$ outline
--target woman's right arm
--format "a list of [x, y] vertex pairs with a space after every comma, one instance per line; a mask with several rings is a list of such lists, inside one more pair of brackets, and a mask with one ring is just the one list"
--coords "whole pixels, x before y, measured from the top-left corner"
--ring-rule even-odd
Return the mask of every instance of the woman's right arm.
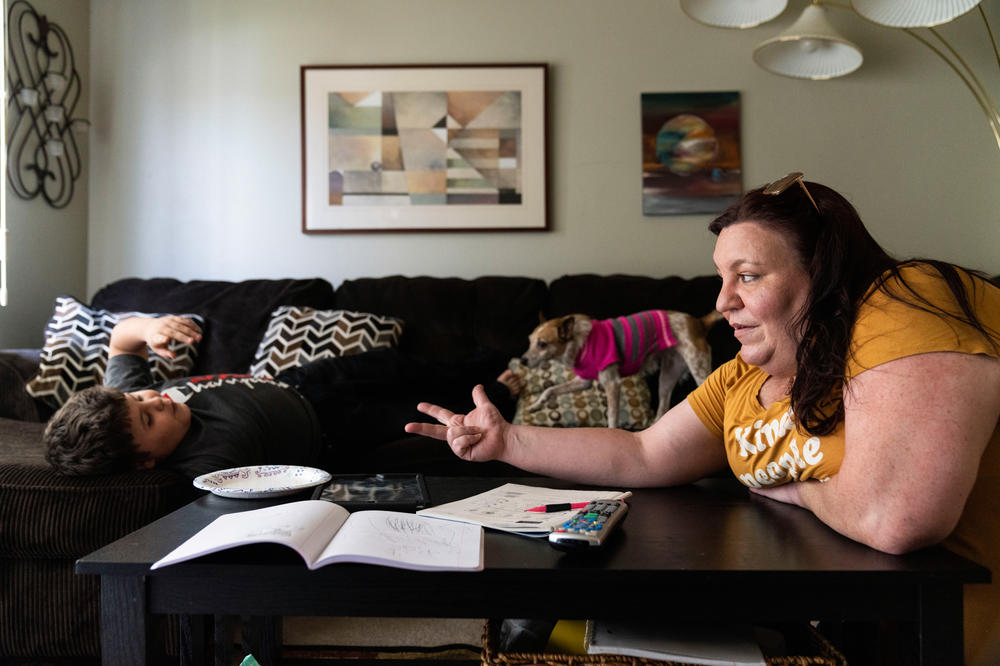
[[722, 444], [701, 422], [686, 401], [674, 407], [650, 428], [636, 433], [611, 428], [549, 428], [513, 425], [505, 421], [487, 398], [481, 385], [473, 389], [474, 411], [464, 415], [427, 403], [418, 404], [418, 410], [438, 420], [440, 424], [412, 423], [406, 426], [407, 432], [429, 436], [446, 441], [460, 458], [473, 461], [500, 460], [526, 471], [585, 483], [634, 487], [676, 485], [692, 482], [725, 467], [726, 461]]

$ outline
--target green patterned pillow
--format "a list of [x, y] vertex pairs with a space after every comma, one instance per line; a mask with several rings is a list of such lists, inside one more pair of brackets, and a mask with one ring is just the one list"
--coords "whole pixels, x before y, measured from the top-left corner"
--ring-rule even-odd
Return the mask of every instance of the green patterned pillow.
[[[604, 391], [596, 381], [588, 389], [559, 395], [550, 399], [543, 407], [535, 411], [528, 411], [527, 407], [548, 387], [573, 379], [576, 375], [564, 363], [557, 361], [546, 361], [536, 368], [526, 368], [519, 359], [512, 359], [509, 368], [522, 379], [522, 388], [512, 423], [517, 424], [553, 427], [607, 427], [607, 399]], [[654, 415], [650, 390], [642, 374], [623, 378], [620, 396], [619, 427], [628, 430], [641, 430], [652, 424]]]

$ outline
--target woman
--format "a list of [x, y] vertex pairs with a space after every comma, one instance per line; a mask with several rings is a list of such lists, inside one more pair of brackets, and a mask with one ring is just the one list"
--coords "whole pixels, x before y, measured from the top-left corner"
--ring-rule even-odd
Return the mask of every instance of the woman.
[[[572, 430], [513, 426], [502, 419], [478, 386], [473, 391], [476, 408], [464, 416], [424, 402], [417, 408], [443, 424], [408, 424], [407, 431], [446, 440], [457, 455], [470, 461], [501, 460], [533, 472], [602, 485], [647, 486], [689, 483], [728, 466], [753, 493], [806, 508], [836, 531], [884, 552], [902, 553], [940, 542], [1000, 573], [1000, 524], [989, 511], [1000, 499], [1000, 290], [980, 276], [938, 261], [898, 262], [887, 255], [868, 233], [852, 205], [832, 189], [792, 175], [746, 194], [709, 226], [718, 237], [713, 259], [723, 283], [716, 303], [742, 345], [739, 354], [648, 429], [639, 433], [602, 429]], [[1000, 657], [1000, 584], [972, 586], [966, 590], [966, 663], [988, 663]]]

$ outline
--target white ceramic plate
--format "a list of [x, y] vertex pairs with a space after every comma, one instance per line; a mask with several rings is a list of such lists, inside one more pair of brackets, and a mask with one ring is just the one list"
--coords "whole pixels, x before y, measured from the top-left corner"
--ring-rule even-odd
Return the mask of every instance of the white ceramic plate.
[[329, 473], [319, 469], [308, 467], [284, 465], [261, 465], [226, 469], [202, 475], [194, 479], [193, 484], [197, 488], [209, 491], [216, 495], [233, 498], [254, 498], [271, 497], [292, 494], [328, 481], [332, 477]]

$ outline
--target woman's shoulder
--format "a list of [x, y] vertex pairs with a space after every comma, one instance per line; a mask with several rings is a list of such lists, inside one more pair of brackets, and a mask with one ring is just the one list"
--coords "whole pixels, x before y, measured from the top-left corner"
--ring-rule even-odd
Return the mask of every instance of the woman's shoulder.
[[983, 305], [1000, 303], [1000, 288], [980, 274], [949, 263], [927, 260], [910, 260], [902, 263], [888, 270], [877, 279], [864, 299], [864, 305], [883, 305], [891, 303], [939, 308], [952, 312], [959, 307], [955, 291], [963, 291], [975, 311]]
[[939, 351], [956, 351], [997, 355], [1000, 345], [1000, 289], [973, 273], [961, 268], [937, 262], [907, 262], [886, 273], [875, 284], [858, 309], [853, 331], [848, 376], [892, 359], [915, 354]]

